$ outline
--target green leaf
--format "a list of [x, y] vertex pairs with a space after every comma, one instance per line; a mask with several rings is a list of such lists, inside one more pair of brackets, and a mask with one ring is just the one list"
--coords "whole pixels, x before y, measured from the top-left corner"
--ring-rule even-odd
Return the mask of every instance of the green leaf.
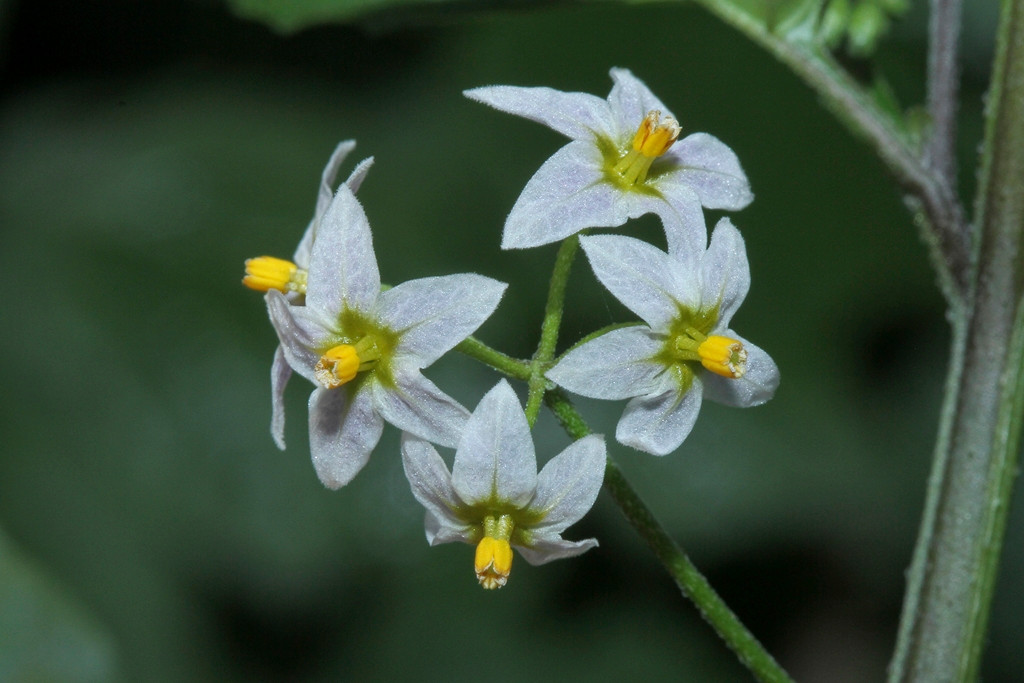
[[289, 33], [314, 25], [326, 23], [339, 23], [355, 19], [369, 14], [399, 7], [442, 6], [454, 4], [453, 0], [227, 0], [227, 4], [235, 13], [244, 18], [262, 22], [281, 32]]

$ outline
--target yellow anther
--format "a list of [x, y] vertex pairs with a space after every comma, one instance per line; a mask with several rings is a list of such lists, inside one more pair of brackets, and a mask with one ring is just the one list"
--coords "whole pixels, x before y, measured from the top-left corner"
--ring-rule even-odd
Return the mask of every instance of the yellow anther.
[[486, 589], [494, 589], [502, 587], [506, 584], [510, 572], [513, 555], [511, 546], [507, 540], [485, 536], [477, 546], [475, 556], [475, 570], [477, 578], [481, 586]]
[[654, 158], [660, 156], [666, 152], [676, 140], [682, 131], [678, 122], [669, 115], [661, 122], [661, 112], [657, 110], [651, 110], [641, 123], [634, 137], [632, 145], [633, 149], [647, 157]]
[[333, 389], [341, 386], [353, 380], [358, 372], [372, 368], [381, 355], [372, 339], [365, 337], [354, 344], [344, 344], [336, 346], [326, 351], [319, 359], [314, 369], [317, 381], [326, 388]]
[[295, 292], [304, 294], [306, 290], [307, 271], [289, 261], [268, 256], [263, 256], [246, 260], [246, 274], [242, 281], [245, 286], [258, 291], [268, 291], [273, 289], [285, 292]]
[[722, 376], [733, 379], [742, 377], [746, 370], [747, 352], [740, 341], [722, 336], [713, 335], [706, 338], [697, 349], [703, 367], [710, 371]]
[[631, 185], [644, 182], [654, 159], [664, 154], [677, 139], [681, 131], [681, 127], [673, 117], [668, 116], [661, 120], [661, 111], [651, 110], [643, 119], [632, 141], [632, 149], [621, 158], [612, 169]]

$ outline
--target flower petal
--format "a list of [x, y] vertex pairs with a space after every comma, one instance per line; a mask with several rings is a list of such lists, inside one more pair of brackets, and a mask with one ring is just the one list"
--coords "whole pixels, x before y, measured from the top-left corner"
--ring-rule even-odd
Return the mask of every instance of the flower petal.
[[747, 352], [746, 371], [743, 376], [737, 379], [726, 378], [710, 372], [703, 373], [705, 397], [716, 402], [735, 407], [749, 407], [763, 404], [772, 398], [780, 382], [780, 375], [777, 365], [764, 350], [737, 335], [731, 330], [727, 330], [721, 334], [740, 340]]
[[634, 398], [628, 404], [616, 428], [616, 438], [620, 443], [654, 455], [665, 455], [675, 450], [681, 445], [692, 429], [699, 412], [702, 396], [701, 380], [695, 377], [688, 390], [681, 393], [677, 387], [661, 394]]
[[657, 188], [667, 195], [673, 191], [668, 188], [680, 185], [688, 186], [698, 195], [703, 206], [713, 209], [738, 210], [744, 208], [754, 200], [748, 180], [735, 153], [721, 141], [708, 133], [694, 133], [676, 142], [664, 156], [665, 160], [677, 165], [677, 169], [659, 178]]
[[428, 510], [425, 516], [425, 530], [428, 543], [432, 546], [453, 542], [474, 543], [479, 540], [480, 534], [477, 527], [467, 524], [456, 524], [445, 518], [440, 518]]
[[294, 254], [293, 260], [300, 268], [308, 268], [311, 251], [321, 217], [326, 210], [333, 195], [333, 186], [339, 169], [344, 160], [356, 145], [355, 140], [346, 140], [338, 144], [332, 153], [322, 173], [314, 215], [309, 224]]
[[374, 162], [374, 157], [371, 156], [359, 162], [350, 174], [345, 183], [353, 193], [357, 193]]
[[622, 193], [604, 180], [599, 152], [593, 143], [574, 141], [560, 149], [545, 162], [528, 182], [512, 209], [506, 221], [501, 244], [502, 249], [528, 248], [561, 240], [585, 228], [598, 227], [618, 227], [628, 219], [628, 205], [621, 201]]
[[612, 68], [610, 72], [614, 85], [608, 97], [608, 101], [616, 121], [616, 126], [621, 133], [631, 140], [647, 113], [653, 110], [660, 111], [663, 116], [672, 116], [671, 112], [650, 90], [644, 83], [625, 68]]
[[276, 349], [271, 369], [272, 410], [271, 425], [271, 434], [279, 450], [285, 450], [285, 412], [284, 395], [287, 384], [293, 372], [287, 361], [283, 347], [279, 345]]
[[663, 343], [645, 326], [633, 326], [614, 330], [593, 339], [569, 351], [545, 374], [548, 378], [571, 392], [593, 398], [616, 400], [651, 393], [662, 386], [663, 366], [651, 360], [662, 347]]
[[606, 101], [592, 94], [573, 92], [568, 93], [545, 87], [487, 86], [463, 91], [466, 97], [504, 112], [520, 116], [543, 124], [562, 134], [574, 139], [590, 139], [596, 134], [610, 135], [614, 130], [614, 119]]
[[385, 421], [420, 438], [448, 447], [455, 447], [470, 413], [467, 410], [420, 373], [416, 368], [399, 366], [394, 372], [392, 386], [375, 380], [372, 387], [373, 399], [377, 410]]
[[629, 214], [630, 218], [636, 218], [648, 213], [655, 213], [661, 219], [666, 237], [668, 254], [695, 262], [707, 247], [707, 231], [702, 207], [697, 195], [687, 187], [679, 185], [673, 188], [671, 192], [657, 195], [632, 192], [623, 196], [630, 203]]
[[317, 350], [327, 335], [327, 331], [323, 330], [317, 319], [309, 314], [304, 307], [290, 305], [279, 291], [271, 290], [264, 296], [271, 322], [277, 333], [283, 353], [292, 369], [299, 373], [311, 382], [316, 383], [314, 368], [320, 356]]
[[526, 506], [534, 495], [537, 484], [537, 475], [535, 451], [526, 417], [515, 393], [506, 380], [502, 380], [483, 397], [467, 423], [457, 449], [452, 471], [454, 489], [464, 501], [470, 505], [487, 502], [500, 502], [521, 508]]
[[530, 512], [544, 512], [543, 520], [531, 528], [531, 532], [558, 534], [583, 517], [593, 506], [603, 481], [606, 461], [606, 449], [603, 435], [589, 435], [573, 443], [546, 464], [538, 476], [537, 491], [529, 506]]
[[698, 283], [668, 254], [641, 240], [617, 235], [582, 236], [581, 245], [586, 253], [596, 276], [611, 293], [641, 318], [656, 332], [665, 332], [677, 315], [680, 305], [695, 307], [699, 302]]
[[406, 282], [382, 293], [378, 303], [378, 318], [382, 324], [402, 335], [395, 353], [416, 359], [417, 367], [426, 367], [475, 331], [494, 311], [507, 287], [505, 283], [475, 274], [459, 274], [446, 276], [425, 278]]
[[307, 282], [306, 306], [328, 319], [335, 319], [346, 308], [366, 313], [371, 311], [380, 292], [380, 278], [372, 243], [371, 230], [363, 208], [347, 185], [341, 184], [322, 219], [312, 251]]
[[534, 538], [532, 548], [519, 545], [515, 546], [526, 561], [532, 565], [540, 565], [555, 560], [577, 556], [598, 545], [597, 540], [593, 538], [577, 541], [567, 541], [557, 536], [552, 537]]
[[383, 428], [383, 421], [374, 409], [371, 393], [364, 388], [358, 392], [347, 386], [337, 389], [316, 388], [310, 396], [309, 405], [310, 448], [313, 463], [319, 478], [329, 489], [336, 489], [348, 483], [366, 464], [372, 451], [379, 441]]
[[[452, 478], [443, 460], [432, 445], [407, 433], [403, 433], [401, 447], [404, 470], [415, 498], [429, 512], [426, 526], [428, 542], [432, 545], [453, 540], [463, 540], [459, 536], [467, 531], [468, 526], [458, 518], [454, 511], [463, 505], [452, 485]], [[450, 538], [454, 534], [458, 539]]]
[[722, 218], [716, 226], [712, 235], [711, 243], [702, 261], [702, 297], [704, 306], [713, 306], [717, 303], [719, 309], [717, 327], [722, 328], [727, 327], [736, 311], [747, 295], [751, 281], [748, 261], [742, 236], [728, 218]]

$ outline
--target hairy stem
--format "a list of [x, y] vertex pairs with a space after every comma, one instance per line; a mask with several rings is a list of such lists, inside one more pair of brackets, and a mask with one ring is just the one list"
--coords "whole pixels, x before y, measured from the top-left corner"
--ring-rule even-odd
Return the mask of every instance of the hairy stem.
[[537, 419], [547, 386], [547, 380], [543, 375], [554, 357], [563, 313], [566, 287], [571, 270], [579, 245], [578, 235], [573, 235], [562, 242], [558, 251], [549, 286], [549, 292], [538, 347], [531, 362], [531, 373], [528, 383], [528, 397], [525, 412], [531, 428]]
[[970, 285], [970, 251], [965, 220], [954, 189], [944, 177], [925, 165], [918, 153], [890, 118], [881, 112], [868, 93], [835, 63], [824, 47], [816, 42], [792, 40], [771, 31], [762, 19], [749, 14], [737, 4], [724, 0], [694, 0], [699, 4], [770, 53], [814, 89], [825, 104], [850, 131], [867, 142], [889, 169], [908, 195], [909, 204], [915, 212], [944, 294], [951, 306], [960, 306]]
[[[791, 683], [791, 678], [730, 609], [675, 541], [668, 534], [633, 488], [614, 461], [609, 457], [606, 465], [604, 486], [632, 526], [648, 544], [685, 597], [692, 601], [705, 619], [756, 678], [765, 683]], [[546, 402], [570, 436], [577, 440], [590, 433], [590, 429], [571, 403], [559, 389], [546, 393]]]
[[951, 188], [956, 188], [956, 123], [959, 83], [958, 50], [962, 5], [961, 0], [931, 0], [929, 35], [927, 94], [927, 106], [931, 121], [931, 133], [926, 151], [926, 161], [937, 175]]
[[890, 681], [975, 681], [978, 673], [1009, 506], [1009, 495], [1017, 472], [1024, 407], [1024, 210], [1024, 2], [1004, 0], [988, 106], [981, 178], [976, 206], [978, 231], [977, 270], [968, 307], [958, 316], [954, 310], [954, 357], [922, 526], [911, 569], [896, 651], [890, 671]]

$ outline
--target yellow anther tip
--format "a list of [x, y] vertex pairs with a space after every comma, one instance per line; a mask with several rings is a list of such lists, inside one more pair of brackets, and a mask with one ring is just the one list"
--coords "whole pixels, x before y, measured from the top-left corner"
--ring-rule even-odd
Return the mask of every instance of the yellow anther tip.
[[242, 281], [245, 286], [258, 291], [267, 291], [274, 289], [284, 292], [297, 292], [304, 293], [306, 284], [306, 271], [298, 268], [295, 264], [289, 261], [269, 256], [256, 257], [245, 261], [246, 274]]
[[478, 581], [483, 588], [491, 590], [503, 587], [506, 583], [510, 572], [513, 554], [510, 544], [506, 540], [489, 537], [484, 537], [477, 546], [475, 556], [475, 570]]
[[314, 369], [317, 380], [324, 388], [333, 389], [339, 387], [351, 381], [357, 374], [360, 364], [360, 360], [355, 347], [351, 345], [344, 344], [331, 348], [322, 355]]
[[746, 370], [747, 352], [740, 341], [730, 338], [716, 335], [712, 335], [699, 345], [698, 351], [703, 367], [710, 371], [727, 378], [737, 379], [743, 376]]
[[645, 117], [641, 123], [633, 140], [633, 149], [650, 158], [658, 157], [665, 153], [678, 138], [681, 132], [681, 127], [675, 118], [668, 116], [661, 120], [661, 112], [657, 110], [651, 110]]

